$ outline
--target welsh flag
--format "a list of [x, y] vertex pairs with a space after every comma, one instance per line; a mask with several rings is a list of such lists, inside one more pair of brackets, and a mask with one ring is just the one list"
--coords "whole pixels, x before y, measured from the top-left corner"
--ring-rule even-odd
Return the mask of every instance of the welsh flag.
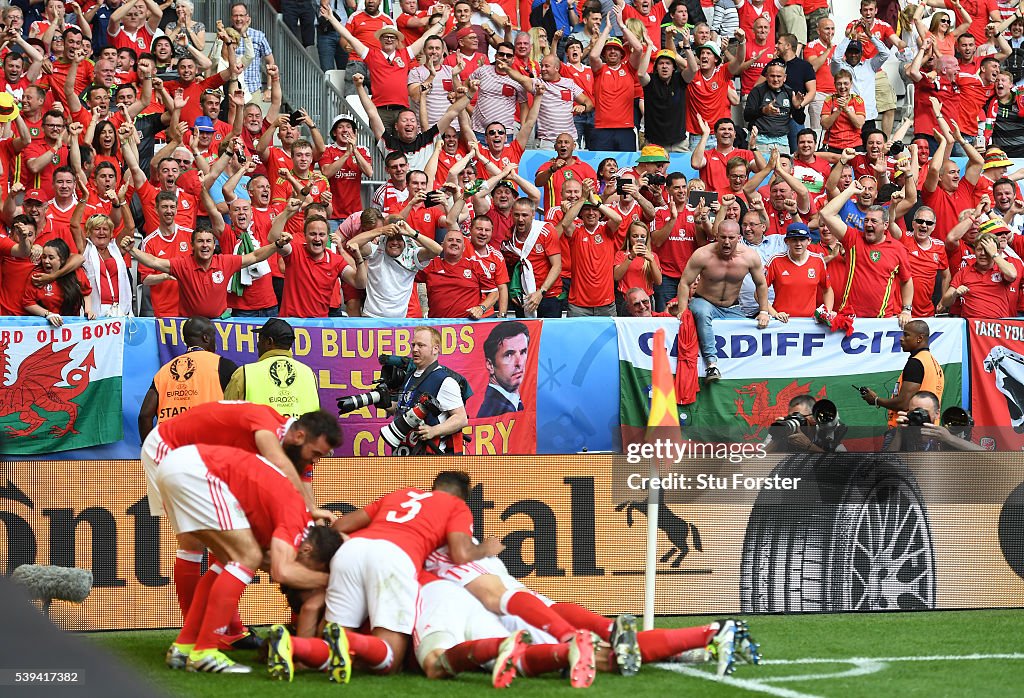
[[[680, 422], [680, 416], [677, 408], [669, 410], [669, 405], [675, 408], [675, 396], [672, 378], [676, 365], [676, 342], [672, 341], [665, 351], [665, 336], [674, 337], [680, 322], [674, 318], [615, 318], [619, 355], [620, 383], [620, 420], [623, 444], [640, 442], [644, 440], [646, 427], [665, 426], [659, 420], [665, 419], [670, 410], [677, 426]], [[656, 391], [654, 376], [656, 349], [656, 335], [661, 332], [661, 356], [668, 358], [663, 368], [668, 379], [667, 388]], [[660, 398], [655, 402], [656, 394]]]
[[60, 327], [44, 326], [0, 326], [0, 454], [44, 454], [115, 442], [123, 439], [121, 399], [124, 329], [124, 318], [109, 318], [97, 321], [68, 323]]
[[[856, 319], [852, 335], [833, 332], [809, 319], [797, 319], [784, 324], [773, 321], [766, 330], [758, 330], [753, 320], [714, 321], [722, 380], [709, 385], [704, 383], [695, 405], [687, 407], [684, 422], [689, 438], [705, 441], [753, 442], [765, 439], [768, 425], [787, 412], [788, 403], [794, 396], [807, 393], [818, 399], [827, 398], [837, 405], [841, 422], [852, 427], [850, 437], [883, 434], [886, 427], [886, 412], [865, 403], [854, 386], [868, 386], [881, 396], [893, 395], [897, 380], [909, 356], [899, 346], [902, 333], [895, 319]], [[620, 364], [620, 415], [624, 442], [646, 423], [645, 407], [648, 403], [651, 380], [651, 343], [655, 330], [677, 324], [671, 319], [617, 319]], [[943, 407], [963, 404], [963, 320], [950, 318], [927, 319], [931, 337], [930, 350], [944, 370]]]

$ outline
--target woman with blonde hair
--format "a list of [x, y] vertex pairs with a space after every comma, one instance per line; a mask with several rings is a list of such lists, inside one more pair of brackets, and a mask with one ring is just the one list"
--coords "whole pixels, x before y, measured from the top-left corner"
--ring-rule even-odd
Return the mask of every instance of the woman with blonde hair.
[[649, 297], [654, 293], [654, 287], [662, 283], [662, 273], [658, 256], [649, 246], [650, 231], [647, 224], [636, 220], [629, 227], [621, 249], [617, 251], [614, 260], [613, 276], [616, 282], [615, 296], [618, 316], [627, 318], [630, 314], [626, 305], [626, 292], [632, 288], [642, 288]]
[[[106, 194], [114, 208], [121, 213], [123, 224], [115, 240], [114, 234], [118, 227], [110, 216], [99, 214], [91, 216], [85, 221], [84, 230], [85, 244], [83, 268], [90, 285], [90, 298], [91, 306], [98, 317], [132, 315], [133, 289], [127, 266], [118, 244], [123, 237], [134, 235], [134, 221], [129, 207], [121, 199], [126, 191], [122, 188], [121, 195], [111, 190]], [[76, 207], [71, 220], [72, 233], [77, 237], [82, 235], [82, 219], [88, 202], [82, 197]]]

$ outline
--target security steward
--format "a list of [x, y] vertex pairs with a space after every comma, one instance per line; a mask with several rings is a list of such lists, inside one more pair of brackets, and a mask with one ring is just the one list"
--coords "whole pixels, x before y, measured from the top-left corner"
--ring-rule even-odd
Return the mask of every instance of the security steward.
[[927, 391], [941, 398], [944, 386], [944, 375], [940, 364], [929, 350], [929, 342], [930, 332], [927, 323], [921, 320], [912, 320], [905, 325], [901, 339], [901, 349], [910, 355], [898, 380], [893, 398], [881, 398], [871, 389], [862, 390], [862, 396], [865, 401], [877, 407], [889, 410], [888, 425], [891, 429], [897, 426], [897, 413], [909, 411], [911, 398], [920, 391]]
[[210, 319], [196, 316], [184, 322], [182, 336], [187, 348], [185, 353], [173, 359], [160, 368], [155, 375], [150, 388], [143, 400], [138, 417], [138, 426], [142, 442], [154, 427], [154, 417], [157, 424], [200, 404], [224, 399], [226, 386], [238, 367], [234, 362], [215, 353], [215, 329]]
[[273, 406], [281, 415], [297, 418], [303, 414], [320, 409], [316, 380], [312, 369], [296, 360], [291, 351], [295, 338], [294, 330], [288, 322], [279, 318], [270, 318], [258, 332], [257, 350], [259, 354], [258, 361], [245, 365], [234, 372], [224, 392], [224, 398], [231, 400], [244, 400]]

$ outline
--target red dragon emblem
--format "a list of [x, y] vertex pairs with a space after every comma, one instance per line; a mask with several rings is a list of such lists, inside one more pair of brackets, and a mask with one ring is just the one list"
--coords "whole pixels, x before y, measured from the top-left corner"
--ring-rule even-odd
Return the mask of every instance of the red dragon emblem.
[[[759, 438], [762, 431], [778, 418], [786, 415], [789, 402], [795, 396], [810, 393], [810, 383], [800, 385], [795, 380], [780, 390], [775, 396], [774, 402], [770, 402], [770, 393], [767, 381], [753, 383], [736, 389], [736, 395], [754, 397], [749, 414], [746, 410], [746, 400], [742, 397], [737, 397], [734, 402], [736, 409], [735, 416], [744, 420], [754, 431], [746, 433], [744, 439], [754, 440]], [[826, 398], [826, 388], [822, 385], [814, 399]]]
[[54, 423], [50, 428], [49, 435], [57, 437], [79, 433], [74, 427], [78, 414], [79, 406], [70, 400], [81, 394], [89, 384], [91, 370], [96, 367], [93, 348], [79, 366], [68, 371], [66, 380], [63, 376], [64, 369], [73, 364], [71, 353], [77, 343], [55, 351], [51, 345], [44, 345], [23, 360], [18, 369], [16, 376], [10, 376], [11, 370], [8, 356], [9, 340], [0, 344], [0, 393], [0, 418], [15, 414], [28, 427], [20, 429], [10, 425], [6, 426], [7, 436], [20, 437], [40, 438], [34, 432], [49, 421], [40, 412], [63, 412], [68, 414], [68, 420], [63, 428]]

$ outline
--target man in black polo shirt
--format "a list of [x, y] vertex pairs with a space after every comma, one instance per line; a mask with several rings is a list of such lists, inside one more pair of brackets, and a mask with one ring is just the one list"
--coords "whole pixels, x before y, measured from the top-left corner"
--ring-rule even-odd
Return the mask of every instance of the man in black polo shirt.
[[[798, 39], [792, 34], [783, 34], [777, 37], [775, 60], [781, 61], [786, 69], [786, 84], [791, 88], [795, 96], [792, 115], [789, 126], [789, 135], [790, 153], [796, 153], [797, 135], [802, 128], [806, 120], [804, 108], [814, 101], [816, 94], [816, 73], [810, 63], [797, 55]], [[763, 72], [764, 77], [767, 78], [767, 65]]]
[[648, 143], [660, 145], [670, 152], [688, 151], [688, 140], [684, 131], [686, 84], [681, 71], [685, 71], [692, 76], [698, 68], [693, 52], [687, 47], [683, 49], [685, 58], [668, 49], [658, 51], [654, 58], [654, 73], [643, 73], [638, 76], [644, 91], [645, 119], [645, 136]]

